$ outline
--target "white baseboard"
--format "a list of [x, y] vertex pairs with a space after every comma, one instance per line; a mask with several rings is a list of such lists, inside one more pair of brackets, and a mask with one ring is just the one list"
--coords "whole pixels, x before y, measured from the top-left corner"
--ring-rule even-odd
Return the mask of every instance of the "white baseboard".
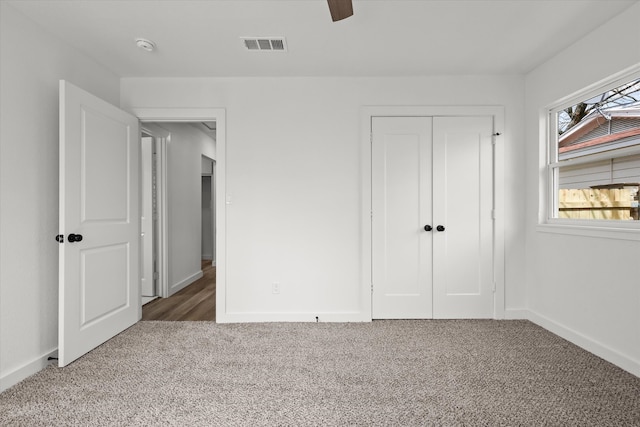
[[141, 299], [141, 303], [143, 306], [148, 303], [158, 298], [158, 296], [142, 296]]
[[175, 284], [171, 285], [169, 289], [169, 297], [199, 279], [203, 277], [203, 271], [199, 269], [199, 271]]
[[56, 361], [49, 361], [48, 358], [57, 356], [57, 348], [46, 352], [46, 353], [7, 373], [0, 376], [0, 393], [43, 369], [48, 365]]
[[526, 309], [521, 309], [505, 309], [504, 315], [504, 319], [507, 320], [528, 320], [529, 318], [529, 311]]
[[547, 317], [527, 309], [528, 313], [528, 320], [582, 348], [634, 375], [640, 377], [640, 361], [613, 349], [578, 332], [558, 323]]
[[370, 322], [372, 318], [363, 316], [362, 312], [351, 312], [311, 313], [259, 313], [253, 312], [247, 313], [235, 312], [229, 313], [217, 313], [216, 323], [255, 323], [278, 322]]

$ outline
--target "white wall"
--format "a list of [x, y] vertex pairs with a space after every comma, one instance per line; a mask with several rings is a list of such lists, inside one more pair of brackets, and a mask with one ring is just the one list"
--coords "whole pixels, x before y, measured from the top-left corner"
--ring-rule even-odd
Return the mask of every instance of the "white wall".
[[202, 155], [215, 159], [215, 143], [213, 139], [189, 123], [157, 123], [144, 125], [152, 131], [158, 127], [171, 134], [167, 149], [167, 177], [168, 187], [167, 191], [168, 215], [168, 255], [169, 293], [172, 294], [185, 287], [202, 276], [201, 265], [201, 238], [202, 234], [201, 213], [201, 185]]
[[[527, 160], [526, 275], [527, 306], [533, 320], [640, 376], [640, 242], [599, 237], [588, 237], [549, 233], [538, 227], [538, 217], [544, 214], [539, 194], [544, 185], [544, 149], [540, 141], [544, 137], [539, 130], [539, 114], [541, 108], [640, 62], [640, 2], [533, 71], [526, 78], [526, 148]], [[605, 51], [606, 55], [593, 55]]]
[[65, 79], [116, 105], [119, 105], [119, 79], [106, 68], [92, 61], [47, 33], [4, 2], [0, 2], [0, 94], [0, 348], [0, 389], [4, 389], [40, 368], [50, 353], [57, 348], [58, 290], [58, 244], [54, 240], [58, 227], [58, 79]]
[[[371, 78], [123, 78], [121, 88], [122, 108], [199, 108], [222, 107], [227, 111], [226, 158], [217, 160], [226, 162], [226, 191], [232, 202], [227, 205], [227, 248], [226, 300], [217, 306], [245, 320], [311, 320], [316, 316], [339, 320], [341, 313], [361, 312], [360, 260], [363, 255], [360, 246], [361, 215], [360, 208], [360, 107], [375, 105], [504, 105], [506, 112], [506, 232], [506, 295], [508, 308], [524, 308], [524, 241], [522, 232], [524, 216], [523, 176], [524, 158], [523, 132], [524, 82], [521, 76], [452, 76], [446, 77]], [[280, 282], [280, 295], [271, 294], [271, 282]]]

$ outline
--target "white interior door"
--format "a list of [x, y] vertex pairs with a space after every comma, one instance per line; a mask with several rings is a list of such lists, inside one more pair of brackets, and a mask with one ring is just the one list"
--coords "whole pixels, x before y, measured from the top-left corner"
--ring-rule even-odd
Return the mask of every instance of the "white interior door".
[[153, 230], [154, 226], [153, 209], [153, 145], [154, 141], [152, 137], [143, 137], [141, 140], [141, 186], [142, 190], [141, 195], [141, 240], [142, 248], [141, 292], [143, 297], [152, 297], [156, 295], [154, 284], [154, 235]]
[[431, 119], [422, 117], [374, 117], [372, 123], [372, 274], [374, 287], [372, 298], [372, 316], [377, 319], [390, 318], [432, 318], [432, 232], [425, 231], [424, 226], [431, 225], [432, 198], [431, 189], [432, 138]]
[[[433, 286], [434, 318], [491, 318], [494, 314], [493, 279], [493, 171], [492, 148], [493, 117], [435, 117], [433, 121], [433, 155], [435, 160], [433, 164], [434, 272]], [[438, 224], [444, 227], [444, 231], [437, 231]]]
[[64, 241], [59, 246], [59, 366], [64, 366], [138, 321], [141, 315], [139, 278], [140, 274], [140, 212], [139, 203], [140, 136], [137, 118], [90, 94], [62, 80], [60, 86], [60, 232]]

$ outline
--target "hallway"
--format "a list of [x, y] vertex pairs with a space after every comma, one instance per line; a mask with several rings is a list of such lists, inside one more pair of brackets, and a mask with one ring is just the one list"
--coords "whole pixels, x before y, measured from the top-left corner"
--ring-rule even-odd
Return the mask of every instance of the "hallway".
[[199, 279], [187, 287], [168, 298], [158, 298], [144, 305], [142, 309], [142, 320], [187, 321], [215, 321], [215, 312], [216, 268], [212, 266], [210, 260], [203, 260], [202, 265], [203, 277]]

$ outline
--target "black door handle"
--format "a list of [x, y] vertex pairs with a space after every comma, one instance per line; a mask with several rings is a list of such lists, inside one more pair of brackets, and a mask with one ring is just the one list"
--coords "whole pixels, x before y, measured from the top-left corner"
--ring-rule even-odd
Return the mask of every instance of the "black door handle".
[[432, 231], [432, 226], [428, 225], [425, 225], [424, 228], [424, 230], [428, 232], [428, 231]]
[[79, 242], [83, 240], [83, 236], [79, 234], [69, 234], [67, 238], [68, 242], [72, 243], [75, 242]]
[[440, 232], [445, 231], [445, 227], [441, 225], [438, 225], [436, 228], [436, 230]]

